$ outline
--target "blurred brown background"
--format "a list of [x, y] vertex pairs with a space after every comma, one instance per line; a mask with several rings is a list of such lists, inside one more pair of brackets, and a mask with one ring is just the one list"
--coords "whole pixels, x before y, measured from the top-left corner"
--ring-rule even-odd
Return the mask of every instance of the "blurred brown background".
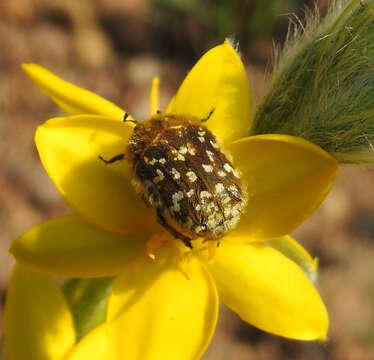
[[[186, 73], [202, 53], [214, 45], [221, 43], [225, 36], [235, 34], [241, 43], [241, 48], [257, 100], [264, 86], [264, 73], [270, 62], [273, 40], [282, 45], [287, 29], [288, 17], [295, 13], [303, 20], [303, 7], [313, 5], [311, 1], [293, 0], [239, 1], [157, 0], [2, 0], [0, 4], [0, 289], [3, 300], [12, 263], [7, 251], [11, 240], [38, 223], [69, 211], [40, 165], [33, 143], [33, 132], [38, 124], [60, 112], [56, 106], [39, 92], [20, 70], [19, 65], [24, 62], [36, 62], [45, 66], [64, 78], [96, 92], [129, 110], [137, 117], [146, 117], [148, 113], [148, 92], [153, 75], [161, 75], [162, 104], [165, 105]], [[294, 234], [320, 261], [319, 287], [330, 311], [331, 327], [329, 342], [323, 343], [308, 343], [286, 340], [262, 332], [242, 322], [232, 313], [223, 307], [216, 337], [204, 359], [267, 359], [374, 359], [374, 224], [374, 171], [369, 168], [353, 167], [342, 168], [336, 185], [321, 209]], [[318, 5], [323, 15], [329, 2], [321, 0]]]

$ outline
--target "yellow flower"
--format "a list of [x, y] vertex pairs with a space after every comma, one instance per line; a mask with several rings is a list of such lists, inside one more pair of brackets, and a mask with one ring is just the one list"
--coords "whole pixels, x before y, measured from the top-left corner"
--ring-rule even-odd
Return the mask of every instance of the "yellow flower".
[[76, 344], [76, 334], [73, 322], [73, 318], [65, 298], [58, 284], [50, 277], [32, 270], [22, 265], [17, 264], [14, 269], [9, 284], [7, 296], [5, 318], [4, 316], [5, 348], [6, 359], [13, 360], [27, 359], [32, 360], [109, 360], [109, 350], [107, 344], [107, 326], [103, 324], [93, 329]]
[[[338, 167], [336, 160], [321, 148], [300, 138], [283, 135], [250, 136], [251, 98], [246, 73], [240, 58], [228, 41], [207, 52], [192, 69], [167, 108], [166, 113], [191, 115], [204, 119], [211, 110], [216, 109], [205, 125], [219, 138], [223, 147], [233, 158], [234, 166], [240, 171], [248, 193], [248, 205], [237, 227], [223, 238], [212, 262], [203, 246], [197, 246], [186, 255], [180, 252], [189, 250], [178, 240], [169, 239], [168, 245], [161, 248], [155, 260], [150, 259], [145, 248], [151, 237], [160, 230], [153, 209], [146, 207], [131, 185], [131, 168], [125, 161], [106, 166], [98, 159], [98, 154], [106, 159], [123, 152], [135, 125], [122, 121], [125, 111], [98, 96], [64, 81], [38, 65], [27, 64], [22, 67], [41, 90], [72, 116], [50, 119], [38, 128], [35, 139], [42, 163], [58, 189], [76, 213], [51, 220], [32, 229], [14, 241], [11, 251], [19, 262], [48, 274], [67, 277], [86, 277], [117, 276], [108, 306], [108, 337], [114, 359], [199, 359], [206, 350], [215, 328], [219, 299], [246, 321], [263, 330], [286, 337], [304, 340], [325, 339], [328, 327], [328, 314], [316, 289], [297, 263], [308, 264], [314, 272], [315, 264], [303, 248], [286, 235], [293, 230], [317, 208], [334, 182]], [[151, 93], [151, 114], [158, 110], [158, 80], [155, 80]]]

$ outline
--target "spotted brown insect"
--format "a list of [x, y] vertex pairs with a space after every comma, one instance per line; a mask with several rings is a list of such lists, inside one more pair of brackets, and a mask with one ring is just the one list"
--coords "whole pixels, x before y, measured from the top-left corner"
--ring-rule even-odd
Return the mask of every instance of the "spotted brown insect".
[[137, 124], [127, 146], [126, 153], [118, 155], [109, 160], [105, 160], [100, 157], [104, 162], [109, 163], [125, 158], [132, 163], [136, 186], [146, 204], [155, 209], [159, 223], [175, 237], [182, 240], [186, 246], [192, 248], [191, 240], [201, 237], [207, 240], [219, 239], [237, 224], [246, 203], [245, 197], [239, 174], [234, 168], [231, 162], [219, 147], [216, 137], [203, 125], [201, 120], [191, 116], [167, 114], [157, 114], [148, 120]]

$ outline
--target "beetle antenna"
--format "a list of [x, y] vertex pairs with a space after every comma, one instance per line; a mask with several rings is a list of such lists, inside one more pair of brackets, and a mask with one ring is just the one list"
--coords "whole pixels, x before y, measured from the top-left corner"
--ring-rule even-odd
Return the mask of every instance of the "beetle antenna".
[[209, 113], [207, 116], [208, 117], [203, 118], [199, 121], [204, 122], [205, 122], [210, 119], [210, 118], [214, 112], [215, 110], [215, 108], [213, 108]]
[[137, 122], [137, 120], [132, 119], [128, 119], [129, 115], [130, 114], [126, 111], [124, 114], [123, 118], [123, 122], [132, 122], [136, 124]]

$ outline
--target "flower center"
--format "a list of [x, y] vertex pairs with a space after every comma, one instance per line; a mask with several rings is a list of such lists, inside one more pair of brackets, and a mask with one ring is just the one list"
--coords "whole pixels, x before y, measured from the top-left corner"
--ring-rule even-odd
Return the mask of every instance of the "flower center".
[[217, 243], [213, 241], [205, 241], [202, 239], [196, 240], [194, 244], [194, 249], [188, 249], [181, 243], [174, 240], [169, 232], [165, 230], [159, 230], [157, 233], [150, 237], [146, 244], [145, 252], [147, 256], [156, 261], [162, 263], [171, 256], [174, 262], [181, 272], [188, 278], [190, 277], [189, 264], [191, 256], [197, 256], [208, 262], [213, 262], [217, 249]]

